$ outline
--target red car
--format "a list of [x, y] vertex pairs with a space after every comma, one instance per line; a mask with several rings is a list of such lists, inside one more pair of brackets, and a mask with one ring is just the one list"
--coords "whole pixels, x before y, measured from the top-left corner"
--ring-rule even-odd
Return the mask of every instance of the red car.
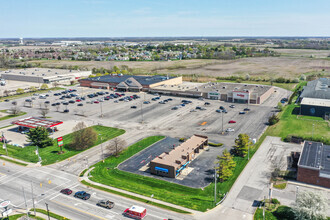
[[233, 120], [229, 120], [231, 121], [227, 122], [231, 124], [231, 123], [235, 123], [237, 122]]
[[69, 195], [72, 194], [72, 190], [68, 189], [68, 188], [64, 189], [63, 189], [60, 191], [61, 193]]
[[100, 102], [98, 101], [94, 101], [94, 103], [98, 104]]
[[81, 102], [81, 100], [79, 99], [77, 99], [76, 102]]

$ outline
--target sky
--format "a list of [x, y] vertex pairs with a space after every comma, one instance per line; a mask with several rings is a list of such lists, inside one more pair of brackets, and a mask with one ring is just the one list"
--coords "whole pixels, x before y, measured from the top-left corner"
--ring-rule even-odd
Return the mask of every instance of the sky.
[[0, 0], [0, 38], [14, 38], [21, 37], [26, 38], [31, 37], [35, 38], [52, 37], [148, 37], [211, 36], [330, 36], [330, 0], [115, 0]]

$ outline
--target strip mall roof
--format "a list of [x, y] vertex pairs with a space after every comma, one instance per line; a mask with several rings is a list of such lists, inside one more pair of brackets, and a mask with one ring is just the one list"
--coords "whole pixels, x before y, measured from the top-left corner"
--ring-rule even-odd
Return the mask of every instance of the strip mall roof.
[[56, 126], [63, 123], [62, 121], [58, 121], [41, 118], [35, 117], [30, 117], [22, 119], [15, 121], [13, 121], [12, 124], [15, 124], [21, 126], [30, 128], [43, 127], [48, 128]]

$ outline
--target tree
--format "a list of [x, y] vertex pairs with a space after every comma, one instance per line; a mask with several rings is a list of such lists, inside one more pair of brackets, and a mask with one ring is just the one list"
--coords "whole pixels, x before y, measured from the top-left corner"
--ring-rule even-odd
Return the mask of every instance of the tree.
[[52, 146], [53, 144], [53, 140], [49, 137], [49, 133], [46, 128], [42, 127], [37, 127], [35, 128], [31, 128], [29, 132], [27, 134], [28, 142], [29, 142], [33, 145], [42, 148], [44, 148], [48, 146]]
[[110, 150], [108, 151], [114, 152], [114, 155], [117, 156], [118, 156], [123, 149], [126, 144], [127, 143], [123, 140], [117, 137], [116, 139], [115, 137], [107, 147]]
[[41, 85], [40, 89], [44, 90], [48, 89], [48, 85], [44, 83], [44, 84]]
[[21, 88], [18, 88], [16, 91], [17, 94], [23, 94], [24, 92], [25, 91]]
[[37, 88], [35, 86], [31, 86], [30, 89], [31, 92], [33, 92], [37, 91]]
[[77, 150], [82, 150], [86, 149], [94, 144], [97, 139], [97, 134], [93, 128], [91, 127], [85, 127], [87, 126], [83, 123], [85, 122], [79, 122], [73, 129], [74, 133], [73, 131], [72, 137], [71, 148]]
[[327, 199], [319, 192], [306, 191], [302, 191], [298, 194], [295, 205], [292, 210], [295, 216], [295, 219], [304, 220], [324, 220], [328, 218], [326, 217], [327, 211]]
[[278, 115], [273, 114], [273, 115], [269, 117], [268, 121], [269, 125], [273, 125], [279, 122], [280, 119], [276, 116]]
[[59, 111], [60, 107], [60, 105], [56, 105], [55, 107], [57, 112]]
[[11, 113], [11, 114], [16, 115], [17, 115], [21, 112], [20, 108], [16, 105], [15, 105], [10, 109]]
[[49, 109], [48, 108], [44, 108], [39, 111], [39, 112], [42, 116], [44, 119], [49, 112]]
[[10, 92], [8, 90], [4, 90], [3, 94], [5, 95], [3, 96], [9, 96]]
[[250, 75], [248, 74], [245, 75], [245, 80], [250, 80]]
[[301, 73], [300, 80], [306, 81], [306, 77], [303, 73], [302, 75]]
[[217, 158], [218, 160], [216, 170], [217, 168], [217, 173], [219, 174], [219, 178], [220, 182], [223, 182], [227, 180], [233, 173], [233, 169], [235, 168], [236, 164], [234, 160], [233, 161], [233, 156], [225, 149], [223, 152], [222, 156], [218, 156]]
[[281, 102], [279, 102], [277, 106], [277, 108], [280, 112], [283, 111], [283, 106]]
[[234, 150], [237, 155], [243, 157], [245, 157], [247, 153], [249, 148], [251, 147], [252, 143], [249, 139], [249, 136], [246, 134], [240, 134], [239, 133], [238, 138], [235, 139], [235, 143]]

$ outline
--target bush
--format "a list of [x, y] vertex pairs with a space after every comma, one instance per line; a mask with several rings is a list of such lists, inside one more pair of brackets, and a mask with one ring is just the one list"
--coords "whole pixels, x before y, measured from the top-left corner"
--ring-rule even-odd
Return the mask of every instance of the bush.
[[291, 81], [294, 83], [299, 83], [299, 78], [296, 78]]
[[293, 135], [288, 135], [282, 140], [285, 142], [291, 142], [292, 136]]
[[183, 137], [178, 140], [181, 142], [185, 142], [186, 140], [186, 138], [183, 138]]
[[211, 146], [216, 147], [223, 146], [223, 143], [213, 143], [209, 142], [208, 145]]
[[274, 114], [271, 116], [270, 116], [268, 121], [269, 125], [273, 125], [279, 122], [280, 119]]
[[273, 213], [273, 214], [277, 219], [286, 220], [290, 220], [295, 219], [294, 213], [293, 213], [291, 208], [287, 206], [279, 206]]
[[280, 204], [279, 200], [275, 198], [272, 198], [271, 202], [274, 204]]

